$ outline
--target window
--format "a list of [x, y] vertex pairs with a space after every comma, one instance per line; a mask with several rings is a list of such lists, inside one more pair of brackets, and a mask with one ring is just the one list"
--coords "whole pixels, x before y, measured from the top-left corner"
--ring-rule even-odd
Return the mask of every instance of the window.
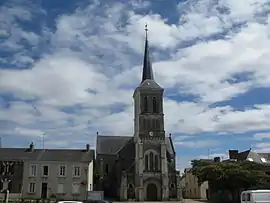
[[246, 196], [245, 193], [242, 193], [242, 201], [246, 201], [246, 197], [245, 199]]
[[143, 107], [144, 111], [143, 109], [144, 112], [148, 112], [148, 100], [146, 96], [144, 98]]
[[149, 170], [148, 161], [148, 155], [145, 155], [145, 170], [148, 171]]
[[43, 166], [43, 176], [48, 176], [49, 174], [49, 167], [47, 166]]
[[73, 183], [72, 186], [72, 193], [74, 194], [76, 194], [80, 193], [80, 183]]
[[59, 194], [63, 194], [64, 192], [64, 184], [60, 183], [59, 183], [57, 187], [57, 193]]
[[153, 97], [152, 103], [153, 105], [153, 113], [158, 113], [157, 103], [156, 98], [157, 97]]
[[155, 162], [154, 160], [155, 164], [154, 162], [155, 169], [154, 167], [155, 171], [158, 171], [159, 169], [159, 159], [158, 155], [155, 155]]
[[246, 201], [250, 201], [251, 200], [250, 195], [250, 193], [247, 193], [246, 196]]
[[31, 176], [36, 176], [37, 174], [37, 166], [35, 165], [30, 165], [30, 169], [29, 174]]
[[108, 175], [109, 171], [109, 165], [107, 163], [105, 167], [105, 171]]
[[35, 193], [36, 185], [34, 182], [33, 182], [29, 183], [29, 185], [28, 192], [31, 193]]
[[73, 176], [76, 177], [80, 177], [81, 171], [81, 170], [80, 166], [74, 166], [73, 169]]
[[160, 123], [159, 119], [154, 120], [156, 121], [155, 126], [158, 131], [160, 128]]
[[65, 176], [66, 174], [66, 166], [62, 165], [59, 167], [59, 176]]
[[150, 170], [153, 171], [154, 165], [154, 159], [153, 154], [154, 153], [150, 152]]

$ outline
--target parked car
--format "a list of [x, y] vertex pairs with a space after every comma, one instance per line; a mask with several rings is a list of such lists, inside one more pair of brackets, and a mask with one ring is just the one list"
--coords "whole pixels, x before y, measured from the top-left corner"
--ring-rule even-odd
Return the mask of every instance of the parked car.
[[257, 203], [255, 202], [262, 203], [269, 203], [270, 201], [270, 190], [246, 190], [248, 191], [243, 191], [241, 194], [241, 203]]

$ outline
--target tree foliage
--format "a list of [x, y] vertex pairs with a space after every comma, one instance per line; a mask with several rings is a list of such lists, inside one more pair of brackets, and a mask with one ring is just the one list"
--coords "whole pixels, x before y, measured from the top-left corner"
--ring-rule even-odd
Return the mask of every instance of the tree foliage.
[[205, 182], [203, 181], [208, 181], [221, 189], [226, 189], [230, 190], [237, 189], [245, 189], [253, 187], [262, 187], [266, 185], [270, 178], [265, 172], [266, 167], [265, 165], [252, 162], [248, 161], [240, 162], [215, 162], [207, 160], [192, 160], [192, 173], [198, 177], [199, 184]]

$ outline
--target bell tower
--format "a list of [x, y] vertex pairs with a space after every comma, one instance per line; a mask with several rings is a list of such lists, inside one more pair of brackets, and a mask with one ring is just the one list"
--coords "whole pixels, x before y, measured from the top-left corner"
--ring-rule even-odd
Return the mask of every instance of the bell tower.
[[150, 56], [149, 49], [147, 31], [147, 24], [145, 29], [146, 33], [145, 47], [144, 56], [142, 76], [141, 84], [135, 89], [133, 96], [135, 105], [134, 112], [135, 117], [134, 122], [134, 135], [135, 139], [142, 139], [140, 140], [149, 139], [155, 139], [162, 140], [165, 138], [164, 125], [163, 102], [163, 95], [164, 89], [159, 86], [154, 79], [153, 71]]
[[[167, 201], [169, 196], [168, 177], [168, 170], [167, 157], [166, 155], [167, 151], [165, 139], [164, 123], [163, 104], [163, 95], [164, 89], [158, 85], [154, 78], [150, 57], [147, 32], [147, 26], [145, 27], [146, 35], [144, 57], [143, 64], [142, 79], [140, 85], [135, 90], [133, 95], [134, 101], [134, 132], [135, 154], [135, 189], [136, 199], [139, 201], [144, 201], [148, 199], [149, 195], [157, 194], [154, 199]], [[151, 191], [152, 186], [155, 188], [156, 192]], [[151, 180], [156, 180], [153, 182], [149, 181]]]

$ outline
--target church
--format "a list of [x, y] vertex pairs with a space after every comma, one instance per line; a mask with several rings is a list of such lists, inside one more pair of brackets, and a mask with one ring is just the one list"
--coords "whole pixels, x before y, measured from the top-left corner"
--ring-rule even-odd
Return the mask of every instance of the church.
[[132, 200], [141, 201], [157, 201], [182, 200], [182, 192], [180, 186], [180, 178], [179, 171], [176, 170], [176, 155], [171, 136], [166, 136], [164, 126], [163, 97], [164, 89], [155, 81], [150, 58], [148, 39], [146, 30], [146, 34], [142, 76], [141, 82], [135, 90], [133, 95], [134, 103], [134, 132], [132, 136], [106, 136], [97, 134], [95, 171], [95, 190], [104, 191], [105, 198], [113, 198], [122, 201]]

